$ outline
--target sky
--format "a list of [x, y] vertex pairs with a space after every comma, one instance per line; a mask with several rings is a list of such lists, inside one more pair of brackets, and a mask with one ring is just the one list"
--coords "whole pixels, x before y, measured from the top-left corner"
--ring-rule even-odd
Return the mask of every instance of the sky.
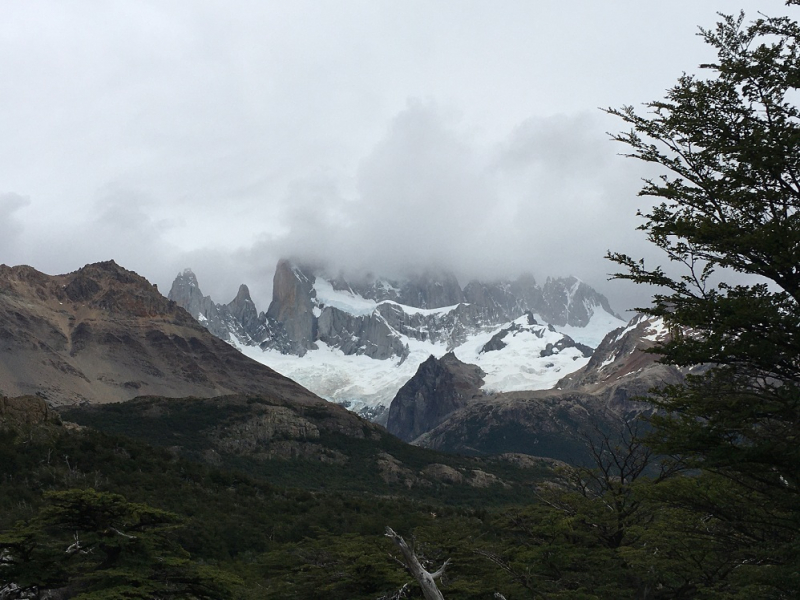
[[717, 12], [787, 14], [781, 0], [674, 0], [667, 2], [572, 0], [219, 0], [4, 0], [0, 12], [0, 264], [28, 264], [49, 274], [72, 272], [87, 263], [111, 259], [153, 281], [166, 294], [176, 274], [188, 266], [197, 274], [202, 291], [222, 303], [233, 299], [240, 283], [247, 283], [259, 311], [268, 308], [275, 265], [282, 256], [328, 261], [334, 268], [392, 275], [427, 268], [451, 268], [464, 285], [470, 278], [495, 279], [530, 272], [536, 277], [576, 275], [606, 295], [618, 312], [647, 304], [650, 291], [607, 278], [615, 267], [603, 257], [611, 249], [658, 262], [661, 258], [636, 229], [641, 179], [658, 173], [619, 155], [625, 149], [608, 138], [624, 125], [600, 109], [660, 100], [683, 72], [694, 73], [714, 55], [697, 35], [698, 26], [713, 27]]

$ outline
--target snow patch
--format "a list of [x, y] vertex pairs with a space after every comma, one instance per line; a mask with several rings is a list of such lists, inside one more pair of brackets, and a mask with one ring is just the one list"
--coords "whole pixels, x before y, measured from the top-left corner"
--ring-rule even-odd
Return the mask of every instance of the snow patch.
[[440, 315], [447, 314], [458, 308], [461, 304], [431, 309], [418, 308], [400, 304], [396, 302], [387, 300], [380, 303], [381, 305], [386, 304], [397, 306], [407, 315], [421, 315], [425, 316], [432, 315]]

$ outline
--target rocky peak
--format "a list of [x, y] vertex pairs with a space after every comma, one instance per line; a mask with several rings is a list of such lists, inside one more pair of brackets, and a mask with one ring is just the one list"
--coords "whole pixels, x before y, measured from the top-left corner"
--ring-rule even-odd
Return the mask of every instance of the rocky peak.
[[186, 310], [198, 321], [212, 333], [223, 340], [230, 341], [230, 333], [218, 305], [208, 296], [203, 295], [196, 277], [192, 270], [188, 268], [178, 274], [167, 297]]
[[483, 378], [485, 374], [479, 367], [462, 362], [451, 351], [439, 359], [431, 356], [419, 366], [415, 375], [400, 389], [390, 405], [387, 426], [388, 431], [405, 441], [411, 441], [440, 423], [452, 412], [465, 405], [473, 398], [481, 394], [480, 389], [484, 382]]
[[194, 316], [201, 314], [205, 314], [208, 303], [214, 304], [209, 298], [203, 296], [200, 290], [197, 278], [191, 269], [187, 268], [177, 275], [171, 287], [168, 298], [184, 308]]
[[235, 298], [227, 305], [217, 304], [208, 296], [203, 295], [195, 275], [190, 269], [186, 269], [174, 279], [168, 298], [186, 310], [200, 323], [216, 336], [228, 342], [236, 342], [243, 345], [257, 345], [268, 336], [264, 323], [265, 317], [259, 315], [246, 285], [242, 284]]
[[317, 325], [314, 313], [315, 304], [312, 300], [316, 295], [313, 288], [316, 278], [311, 269], [296, 265], [283, 258], [278, 264], [273, 280], [273, 298], [266, 314], [267, 319], [273, 322], [283, 331], [288, 342], [288, 347], [281, 350], [302, 356], [310, 349], [315, 348]]
[[50, 294], [63, 302], [67, 301], [94, 309], [98, 309], [114, 313], [118, 318], [168, 317], [183, 321], [186, 317], [177, 311], [175, 305], [171, 303], [159, 292], [155, 286], [142, 277], [117, 265], [113, 260], [88, 265], [74, 272], [50, 278], [51, 284], [56, 283], [56, 289], [48, 292], [40, 288], [36, 293], [40, 300]]
[[196, 275], [190, 268], [186, 268], [176, 276], [171, 289], [174, 293], [184, 292], [191, 293], [192, 289], [199, 291], [199, 284]]
[[233, 318], [249, 333], [256, 330], [262, 325], [260, 321], [257, 309], [251, 298], [249, 290], [245, 284], [241, 284], [236, 296], [227, 306]]
[[282, 388], [293, 394], [314, 398], [311, 394], [268, 368], [244, 356], [201, 327], [186, 310], [164, 297], [146, 279], [111, 262], [87, 266], [67, 275], [51, 276], [33, 273], [29, 268], [0, 268], [0, 391], [9, 396], [37, 394], [53, 405], [87, 401], [92, 402], [122, 401], [144, 394], [171, 396], [212, 396], [232, 392], [277, 394]]

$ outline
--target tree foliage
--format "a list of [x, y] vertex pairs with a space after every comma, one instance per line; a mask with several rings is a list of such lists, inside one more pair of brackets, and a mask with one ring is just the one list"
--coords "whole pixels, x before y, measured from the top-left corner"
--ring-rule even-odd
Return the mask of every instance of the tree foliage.
[[608, 110], [631, 126], [630, 131], [613, 137], [629, 147], [629, 156], [666, 168], [661, 178], [646, 181], [639, 195], [654, 199], [653, 207], [641, 211], [648, 239], [667, 255], [671, 268], [651, 267], [625, 254], [612, 253], [608, 256], [626, 269], [616, 277], [659, 287], [652, 305], [641, 310], [666, 320], [673, 338], [655, 350], [665, 362], [683, 367], [703, 365], [703, 369], [688, 376], [685, 384], [665, 387], [656, 394], [655, 403], [664, 411], [652, 420], [656, 430], [650, 441], [659, 452], [679, 456], [684, 465], [702, 473], [695, 481], [678, 481], [662, 487], [661, 501], [703, 517], [685, 533], [710, 542], [723, 540], [728, 562], [718, 568], [733, 578], [746, 572], [759, 597], [794, 597], [799, 593], [797, 540], [800, 535], [800, 283], [800, 110], [796, 104], [800, 82], [800, 25], [789, 17], [761, 18], [746, 25], [742, 14], [723, 17], [714, 30], [701, 30], [702, 38], [716, 50], [717, 61], [703, 66], [707, 78], [684, 74], [663, 100], [646, 104], [647, 113], [641, 116], [631, 107]]

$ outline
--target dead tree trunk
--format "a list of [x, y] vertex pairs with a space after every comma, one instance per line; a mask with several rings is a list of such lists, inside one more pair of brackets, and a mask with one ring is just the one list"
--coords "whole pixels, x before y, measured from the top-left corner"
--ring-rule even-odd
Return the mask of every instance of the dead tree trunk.
[[426, 600], [445, 600], [434, 580], [442, 576], [446, 567], [450, 563], [449, 559], [445, 561], [441, 568], [434, 573], [429, 573], [420, 563], [416, 555], [401, 536], [387, 526], [385, 535], [394, 541], [400, 550], [403, 556], [405, 564], [408, 569], [419, 584]]

